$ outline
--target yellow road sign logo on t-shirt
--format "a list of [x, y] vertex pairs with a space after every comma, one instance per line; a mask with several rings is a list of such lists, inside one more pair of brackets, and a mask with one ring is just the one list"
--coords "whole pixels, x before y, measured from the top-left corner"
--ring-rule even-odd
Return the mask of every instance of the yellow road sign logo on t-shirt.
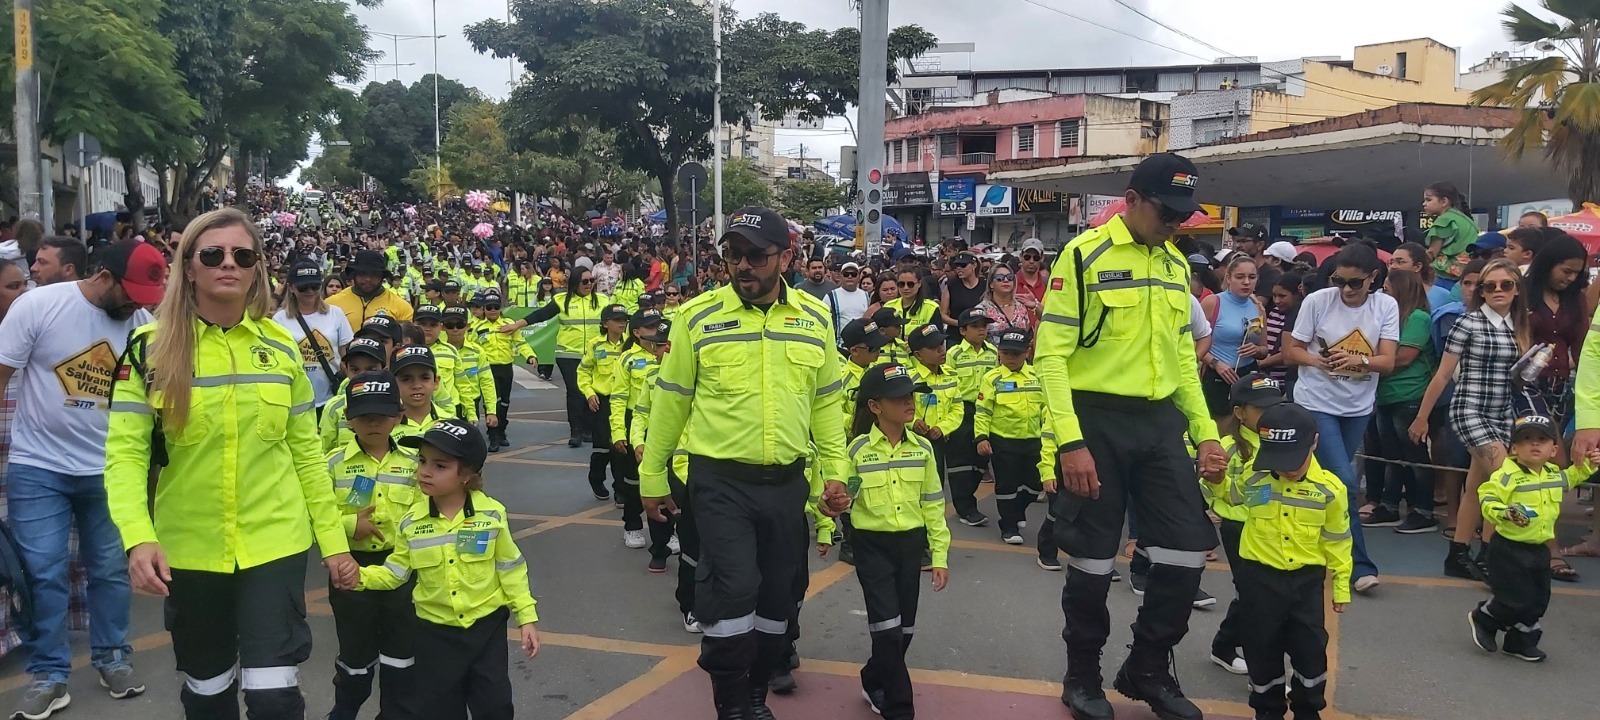
[[299, 344], [299, 349], [306, 367], [321, 367], [316, 350], [320, 348], [322, 356], [331, 360], [333, 356], [331, 344], [321, 332], [320, 329], [313, 329], [310, 337], [302, 338]]
[[[1364, 358], [1370, 358], [1374, 353], [1374, 348], [1359, 329], [1355, 329], [1342, 338], [1323, 349], [1324, 357], [1334, 351], [1339, 350]], [[1352, 368], [1350, 369], [1329, 372], [1330, 376], [1336, 379], [1359, 382], [1363, 382], [1371, 379], [1375, 376], [1369, 371], [1363, 371]]]
[[107, 340], [102, 340], [61, 362], [54, 368], [66, 399], [65, 406], [87, 409], [102, 407], [109, 400], [113, 376], [117, 365], [117, 356]]

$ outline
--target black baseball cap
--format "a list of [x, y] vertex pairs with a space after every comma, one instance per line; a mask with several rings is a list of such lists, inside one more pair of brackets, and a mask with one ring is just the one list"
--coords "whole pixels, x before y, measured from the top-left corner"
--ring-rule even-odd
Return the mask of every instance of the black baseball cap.
[[909, 396], [915, 393], [925, 393], [930, 391], [926, 385], [916, 382], [908, 368], [899, 364], [880, 364], [867, 370], [861, 380], [857, 394], [858, 400], [878, 399]]
[[298, 290], [314, 287], [320, 287], [323, 281], [322, 268], [316, 263], [308, 261], [302, 261], [294, 265], [291, 271], [290, 280], [293, 287]]
[[415, 345], [396, 350], [390, 363], [390, 371], [397, 375], [404, 368], [414, 366], [424, 366], [431, 370], [437, 371], [437, 366], [435, 358], [431, 350], [425, 346]]
[[402, 338], [402, 333], [399, 322], [386, 315], [378, 315], [366, 319], [363, 323], [361, 328], [355, 332], [355, 337], [372, 336], [398, 344]]
[[474, 297], [480, 299], [485, 306], [490, 305], [502, 305], [502, 297], [498, 289], [491, 288], [475, 294]]
[[871, 350], [879, 350], [890, 343], [889, 339], [883, 334], [876, 323], [864, 318], [858, 318], [848, 322], [841, 331], [841, 345], [845, 348], [851, 348], [857, 345], [865, 345]]
[[930, 323], [919, 327], [911, 331], [907, 339], [909, 349], [913, 351], [929, 348], [943, 346], [947, 339], [938, 326]]
[[365, 355], [376, 360], [381, 364], [387, 361], [386, 355], [380, 343], [376, 340], [366, 337], [359, 337], [352, 340], [343, 353], [345, 360], [355, 355]]
[[1202, 209], [1193, 196], [1199, 180], [1198, 169], [1189, 159], [1173, 153], [1159, 153], [1145, 158], [1134, 170], [1127, 188], [1145, 196], [1153, 197], [1166, 207], [1174, 211], [1192, 213]]
[[611, 320], [628, 320], [632, 317], [626, 306], [619, 304], [612, 304], [607, 306], [603, 309], [601, 317], [602, 321]]
[[1260, 448], [1253, 465], [1257, 471], [1278, 472], [1298, 471], [1305, 466], [1314, 449], [1318, 433], [1317, 423], [1309, 411], [1298, 405], [1288, 402], [1268, 407], [1262, 415], [1258, 431], [1261, 438]]
[[655, 343], [664, 343], [669, 340], [671, 325], [671, 321], [660, 317], [656, 312], [656, 322], [652, 327], [651, 331], [642, 337], [643, 340]]
[[444, 308], [442, 312], [442, 319], [447, 322], [453, 320], [458, 320], [464, 322], [468, 322], [469, 312], [465, 306], [457, 305], [453, 305]]
[[441, 287], [441, 292], [448, 293], [458, 293], [462, 290], [461, 285], [457, 280], [446, 280]]
[[977, 257], [972, 253], [967, 251], [963, 251], [953, 256], [950, 262], [952, 266], [972, 265], [977, 263]]
[[442, 293], [445, 289], [445, 283], [436, 279], [431, 281], [425, 286], [425, 290]]
[[403, 437], [398, 442], [402, 447], [419, 448], [426, 444], [445, 454], [458, 458], [474, 471], [481, 471], [487, 458], [487, 444], [481, 432], [474, 426], [460, 419], [451, 418], [437, 421], [422, 434]]
[[1266, 229], [1254, 223], [1243, 223], [1229, 230], [1229, 233], [1237, 238], [1244, 238], [1262, 240], [1266, 238]]
[[352, 274], [375, 274], [386, 277], [388, 273], [386, 256], [381, 252], [374, 250], [361, 250], [356, 253], [349, 267]]
[[730, 214], [727, 228], [720, 241], [725, 242], [732, 236], [742, 237], [761, 249], [787, 249], [790, 245], [788, 224], [781, 215], [771, 209], [755, 206], [745, 206]]
[[870, 320], [881, 328], [888, 327], [902, 327], [905, 323], [903, 319], [891, 308], [881, 308], [870, 317]]
[[641, 309], [633, 314], [629, 321], [629, 329], [634, 330], [653, 325], [660, 321], [662, 317], [660, 312], [652, 309]]
[[1032, 339], [1032, 333], [1025, 328], [1015, 328], [1006, 331], [1001, 335], [996, 344], [997, 348], [1002, 351], [1016, 351], [1025, 352], [1029, 349]]
[[390, 372], [382, 370], [358, 374], [350, 380], [345, 392], [347, 403], [345, 414], [347, 418], [368, 415], [379, 415], [389, 417], [398, 415], [402, 408], [398, 383]]
[[443, 311], [439, 306], [433, 305], [422, 305], [417, 308], [414, 314], [414, 322], [421, 322], [429, 320], [442, 322], [443, 318]]
[[997, 322], [987, 314], [984, 310], [975, 307], [965, 311], [958, 317], [958, 326], [963, 328], [975, 324], [987, 324]]
[[1515, 420], [1511, 438], [1513, 443], [1532, 438], [1540, 437], [1560, 442], [1560, 432], [1550, 417], [1535, 414], [1520, 417]]
[[1282, 404], [1287, 402], [1282, 385], [1279, 381], [1263, 373], [1253, 372], [1240, 377], [1231, 387], [1229, 398], [1231, 406], [1247, 406], [1266, 408]]

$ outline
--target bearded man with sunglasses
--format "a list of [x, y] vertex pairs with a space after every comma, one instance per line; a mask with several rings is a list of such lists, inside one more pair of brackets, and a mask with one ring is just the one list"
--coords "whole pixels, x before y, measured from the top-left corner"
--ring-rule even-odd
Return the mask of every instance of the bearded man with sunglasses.
[[390, 275], [384, 253], [376, 250], [362, 250], [357, 252], [349, 268], [352, 277], [350, 286], [328, 298], [327, 302], [345, 313], [351, 327], [359, 329], [368, 318], [378, 315], [385, 315], [399, 322], [410, 322], [413, 318], [413, 309], [410, 303], [398, 293], [388, 288], [384, 282]]
[[1218, 544], [1216, 531], [1207, 517], [1184, 434], [1195, 442], [1200, 473], [1208, 476], [1224, 471], [1226, 460], [1202, 393], [1193, 343], [1189, 336], [1191, 306], [1185, 257], [1170, 242], [1179, 225], [1200, 209], [1193, 196], [1200, 176], [1192, 162], [1176, 154], [1158, 154], [1145, 159], [1134, 171], [1124, 196], [1128, 209], [1105, 224], [1071, 240], [1056, 261], [1044, 299], [1035, 360], [1058, 449], [1057, 481], [1063, 488], [1051, 505], [1057, 545], [1071, 557], [1062, 595], [1067, 662], [1062, 699], [1077, 720], [1111, 720], [1114, 712], [1103, 691], [1099, 658], [1111, 630], [1106, 601], [1127, 510], [1131, 504], [1140, 529], [1139, 544], [1151, 561], [1146, 590], [1133, 630], [1132, 651], [1114, 679], [1113, 688], [1130, 699], [1146, 702], [1162, 720], [1197, 720], [1204, 715], [1183, 694], [1169, 668], [1170, 653], [1185, 634], [1208, 552]]
[[[827, 516], [836, 516], [849, 506], [849, 493], [841, 479], [847, 476], [841, 366], [828, 309], [817, 299], [786, 284], [780, 275], [795, 254], [786, 221], [773, 210], [750, 206], [733, 212], [721, 243], [732, 282], [684, 303], [669, 334], [673, 350], [662, 363], [651, 403], [650, 431], [639, 472], [644, 508], [653, 520], [666, 521], [664, 510], [674, 511], [666, 466], [679, 441], [688, 455], [688, 499], [702, 539], [693, 615], [704, 631], [699, 664], [711, 677], [718, 720], [764, 720], [774, 717], [766, 704], [769, 679], [786, 659], [788, 634], [809, 549], [806, 506], [814, 503]], [[814, 443], [821, 469], [815, 485], [807, 481], [805, 465]]]

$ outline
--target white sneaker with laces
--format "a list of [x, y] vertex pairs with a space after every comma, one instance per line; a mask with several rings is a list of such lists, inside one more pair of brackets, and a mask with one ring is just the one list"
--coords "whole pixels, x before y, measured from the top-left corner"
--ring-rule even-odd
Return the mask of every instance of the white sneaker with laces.
[[684, 628], [687, 633], [699, 634], [703, 632], [702, 628], [691, 612], [684, 615]]
[[679, 554], [681, 551], [681, 547], [678, 535], [674, 534], [669, 539], [667, 546], [671, 554]]
[[625, 546], [630, 549], [640, 549], [645, 548], [648, 544], [647, 538], [642, 530], [626, 530], [622, 533]]
[[1357, 579], [1353, 582], [1352, 587], [1355, 592], [1364, 594], [1381, 584], [1377, 575], [1368, 575]]

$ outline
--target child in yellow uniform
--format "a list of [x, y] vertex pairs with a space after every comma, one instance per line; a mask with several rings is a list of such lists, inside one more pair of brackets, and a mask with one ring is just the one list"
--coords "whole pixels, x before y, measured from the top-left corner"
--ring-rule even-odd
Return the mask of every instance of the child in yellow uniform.
[[[1330, 573], [1334, 611], [1342, 613], [1350, 600], [1350, 580], [1353, 569], [1350, 517], [1346, 491], [1338, 477], [1314, 464], [1312, 454], [1318, 442], [1317, 422], [1310, 412], [1290, 402], [1266, 408], [1259, 420], [1260, 445], [1251, 466], [1252, 474], [1228, 479], [1225, 472], [1207, 480], [1215, 482], [1229, 481], [1227, 493], [1248, 509], [1241, 536], [1238, 563], [1232, 568], [1244, 616], [1250, 619], [1242, 642], [1251, 688], [1249, 702], [1258, 720], [1279, 720], [1292, 710], [1296, 720], [1315, 720], [1324, 707], [1327, 672], [1324, 586]], [[1284, 670], [1285, 655], [1293, 672]]]
[[454, 417], [453, 413], [437, 405], [434, 398], [439, 380], [434, 358], [431, 349], [421, 346], [411, 346], [397, 350], [391, 360], [389, 366], [400, 387], [402, 410], [400, 422], [393, 432], [395, 440], [421, 434], [437, 420]]
[[637, 459], [629, 442], [631, 424], [636, 421], [633, 408], [638, 401], [648, 402], [660, 366], [654, 355], [644, 347], [643, 342], [652, 338], [664, 343], [670, 324], [663, 321], [659, 312], [652, 310], [640, 310], [629, 321], [629, 335], [622, 345], [617, 361], [612, 391], [608, 400], [608, 415], [609, 437], [612, 441], [612, 468], [621, 467], [625, 490], [619, 494], [624, 502], [623, 517], [624, 542], [627, 547], [644, 547], [634, 541], [644, 539], [643, 530], [648, 519], [650, 559], [646, 568], [653, 573], [663, 573], [676, 544], [672, 542], [672, 524], [644, 517], [643, 508], [638, 493]]
[[942, 483], [930, 441], [908, 430], [920, 404], [915, 393], [926, 391], [903, 365], [882, 364], [868, 370], [858, 391], [849, 452], [852, 475], [847, 483], [851, 495], [856, 568], [865, 601], [872, 652], [861, 674], [863, 695], [874, 712], [892, 720], [914, 718], [913, 689], [904, 658], [915, 629], [924, 552], [931, 552], [932, 588], [941, 592], [947, 584], [950, 535], [946, 522]]
[[419, 621], [414, 623], [416, 718], [463, 718], [469, 710], [475, 720], [512, 720], [514, 712], [505, 624], [514, 615], [524, 655], [532, 659], [539, 647], [535, 601], [530, 592], [526, 562], [509, 531], [505, 507], [482, 492], [481, 470], [487, 456], [487, 442], [476, 428], [457, 418], [437, 421], [424, 434], [405, 437], [400, 444], [418, 449], [417, 483], [426, 500], [417, 502], [399, 523], [394, 552], [382, 566], [362, 568], [358, 590], [391, 590], [401, 586], [416, 572], [413, 600]]
[[[847, 357], [846, 362], [841, 363], [843, 378], [845, 424], [848, 429], [853, 418], [855, 398], [862, 378], [869, 367], [877, 363], [884, 348], [891, 343], [875, 322], [864, 318], [858, 318], [847, 323], [841, 332], [841, 347]], [[853, 564], [853, 548], [850, 541], [850, 527], [849, 512], [839, 515], [837, 526], [841, 536], [839, 558], [842, 563]]]
[[994, 321], [983, 309], [973, 308], [962, 313], [958, 319], [961, 341], [948, 351], [947, 364], [958, 378], [958, 388], [963, 410], [962, 424], [951, 438], [947, 472], [952, 495], [963, 496], [969, 493], [975, 493], [990, 462], [988, 458], [977, 453], [974, 429], [977, 402], [983, 376], [998, 365], [998, 351], [988, 340], [988, 328]]
[[1600, 463], [1600, 450], [1577, 459], [1572, 468], [1563, 470], [1553, 463], [1560, 451], [1560, 430], [1547, 416], [1529, 415], [1515, 420], [1508, 459], [1478, 488], [1482, 517], [1498, 529], [1486, 550], [1492, 596], [1469, 613], [1474, 643], [1484, 651], [1495, 652], [1499, 633], [1506, 633], [1498, 648], [1507, 655], [1530, 662], [1542, 662], [1548, 655], [1537, 646], [1542, 636], [1540, 621], [1550, 602], [1549, 542], [1554, 536], [1564, 491], [1586, 480]]
[[[700, 543], [686, 484], [688, 473], [688, 453], [681, 449], [681, 440], [668, 469], [668, 479], [671, 496], [678, 509], [677, 514], [667, 514], [664, 510], [662, 519], [648, 518], [652, 522], [667, 521], [673, 524], [679, 547], [678, 553], [679, 559], [675, 595], [686, 632], [697, 634], [702, 630], [694, 616], [695, 576], [700, 555]], [[642, 457], [649, 429], [650, 404], [654, 392], [629, 400], [635, 416], [629, 426], [629, 444], [633, 447], [634, 461], [638, 462]], [[666, 353], [671, 350], [667, 338], [671, 323], [665, 323], [668, 327], [659, 327], [656, 334], [639, 340], [640, 346], [652, 356], [653, 361], [646, 379], [646, 386], [654, 388], [660, 365]]]
[[[956, 374], [945, 368], [946, 352], [946, 337], [935, 325], [925, 324], [911, 331], [906, 340], [914, 362], [908, 363], [918, 382], [929, 389], [917, 395], [917, 411], [912, 430], [932, 441], [940, 477], [945, 479], [948, 471], [949, 437], [959, 429], [963, 413]], [[975, 527], [987, 524], [988, 518], [977, 510], [974, 492], [961, 492], [964, 488], [952, 488], [952, 497], [957, 517], [963, 524]]]
[[425, 305], [415, 309], [413, 324], [422, 334], [420, 345], [427, 347], [432, 351], [436, 363], [437, 387], [434, 396], [434, 402], [455, 417], [467, 418], [458, 408], [460, 395], [455, 380], [459, 372], [460, 357], [455, 348], [442, 339], [443, 307]]
[[[334, 500], [341, 511], [352, 555], [362, 566], [380, 566], [391, 555], [397, 524], [418, 498], [415, 483], [416, 456], [411, 451], [398, 447], [391, 434], [397, 425], [401, 407], [399, 386], [392, 374], [382, 371], [357, 374], [348, 382], [344, 396], [354, 440], [326, 455]], [[371, 693], [374, 677], [382, 675], [379, 713], [385, 717], [398, 716], [412, 705], [412, 625], [415, 614], [409, 587], [385, 591], [361, 592], [331, 588], [329, 594], [339, 646], [334, 677], [334, 706], [328, 717], [334, 720], [353, 720]]]
[[[445, 339], [455, 351], [459, 359], [455, 381], [458, 398], [458, 416], [476, 426], [480, 406], [485, 409], [483, 415], [488, 428], [495, 429], [498, 425], [498, 417], [491, 411], [496, 407], [498, 394], [483, 349], [469, 329], [470, 317], [467, 308], [461, 305], [444, 307], [442, 325]], [[490, 447], [491, 452], [497, 451], [499, 447]]]
[[[588, 343], [576, 372], [577, 384], [580, 394], [585, 397], [592, 421], [593, 442], [588, 477], [594, 497], [598, 500], [614, 499], [616, 506], [622, 509], [637, 508], [634, 513], [642, 512], [642, 505], [638, 497], [638, 486], [627, 484], [627, 469], [614, 455], [610, 425], [610, 397], [616, 386], [619, 375], [623, 340], [631, 313], [622, 304], [612, 304], [603, 309], [601, 317], [603, 334]], [[624, 540], [627, 547], [637, 549], [648, 545], [644, 535], [640, 530], [624, 531]], [[608, 465], [611, 471], [612, 487], [609, 493], [605, 489], [605, 476]]]
[[[975, 413], [974, 436], [978, 455], [992, 459], [995, 467], [995, 494], [1000, 532], [1003, 542], [1013, 545], [1023, 545], [1022, 531], [1026, 526], [1026, 511], [1042, 488], [1036, 462], [1040, 452], [1042, 429], [1040, 422], [1044, 401], [1038, 377], [1025, 360], [1033, 335], [1025, 329], [1014, 329], [1000, 335], [998, 357], [1000, 366], [986, 372], [980, 380]], [[957, 491], [952, 473], [952, 493]]]
[[[322, 452], [326, 454], [351, 442], [354, 438], [345, 414], [345, 388], [348, 383], [347, 379], [324, 407], [318, 425]], [[345, 349], [341, 362], [343, 370], [351, 376], [383, 370], [387, 364], [389, 356], [379, 341], [371, 338], [355, 338]]]
[[[1249, 373], [1239, 378], [1230, 388], [1230, 401], [1236, 424], [1233, 434], [1222, 439], [1223, 449], [1229, 460], [1225, 472], [1226, 482], [1217, 484], [1201, 481], [1201, 488], [1211, 510], [1220, 519], [1219, 530], [1222, 545], [1230, 566], [1239, 563], [1239, 547], [1245, 521], [1249, 514], [1242, 495], [1229, 499], [1227, 493], [1229, 487], [1240, 491], [1244, 485], [1235, 481], [1252, 474], [1250, 468], [1260, 443], [1257, 429], [1265, 409], [1287, 402], [1279, 382], [1262, 373]], [[1212, 642], [1211, 661], [1231, 673], [1242, 676], [1248, 673], [1248, 666], [1240, 651], [1249, 621], [1243, 614], [1243, 604], [1238, 597], [1234, 598]]]

